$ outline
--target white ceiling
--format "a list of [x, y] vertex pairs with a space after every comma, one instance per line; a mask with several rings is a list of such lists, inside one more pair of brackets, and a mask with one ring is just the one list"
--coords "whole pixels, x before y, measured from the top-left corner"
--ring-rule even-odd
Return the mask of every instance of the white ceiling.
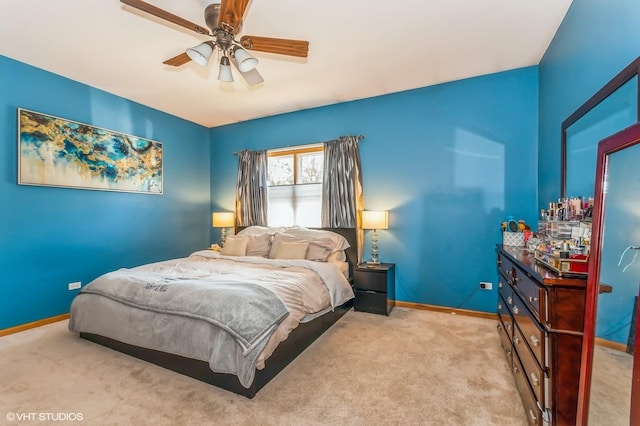
[[[217, 81], [218, 66], [214, 60], [204, 69], [192, 62], [177, 68], [166, 66], [161, 63], [208, 38], [123, 5], [117, 0], [0, 0], [0, 54], [18, 60], [208, 127], [212, 127], [287, 112], [396, 92], [481, 75], [538, 64], [570, 5], [572, 0], [339, 0], [306, 1], [302, 0], [253, 0], [246, 11], [242, 34], [309, 40], [309, 57], [304, 59], [254, 52], [260, 62], [257, 68], [266, 82], [250, 89], [236, 70], [234, 84]], [[205, 27], [203, 12], [207, 0], [145, 0], [150, 3]]]

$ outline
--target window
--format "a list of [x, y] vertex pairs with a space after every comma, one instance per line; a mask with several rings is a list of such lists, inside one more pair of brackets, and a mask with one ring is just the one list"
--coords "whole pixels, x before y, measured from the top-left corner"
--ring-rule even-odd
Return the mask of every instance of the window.
[[270, 151], [268, 155], [268, 226], [289, 226], [296, 225], [308, 227], [321, 227], [322, 186], [324, 163], [324, 156], [323, 145], [302, 148]]

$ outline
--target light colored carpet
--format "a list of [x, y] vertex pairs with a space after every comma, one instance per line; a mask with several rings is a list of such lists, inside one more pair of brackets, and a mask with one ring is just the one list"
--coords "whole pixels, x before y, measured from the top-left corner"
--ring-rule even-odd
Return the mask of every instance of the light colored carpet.
[[620, 426], [629, 425], [632, 378], [633, 356], [627, 353], [596, 345], [594, 351], [589, 412], [589, 425], [595, 425]]
[[[86, 341], [67, 330], [67, 321], [0, 338], [0, 424], [4, 423], [8, 413], [80, 413], [83, 420], [67, 424], [198, 425], [371, 425], [526, 425], [526, 419], [517, 390], [501, 349], [495, 321], [445, 313], [396, 308], [389, 317], [351, 311], [250, 400]], [[47, 424], [37, 419], [6, 424]], [[57, 425], [66, 423], [51, 421]]]

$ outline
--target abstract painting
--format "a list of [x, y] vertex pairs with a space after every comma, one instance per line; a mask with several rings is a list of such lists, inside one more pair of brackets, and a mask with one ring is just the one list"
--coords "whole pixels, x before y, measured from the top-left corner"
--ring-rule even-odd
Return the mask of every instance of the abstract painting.
[[162, 194], [163, 190], [163, 156], [162, 143], [100, 128], [89, 125], [19, 108], [18, 113], [18, 184], [35, 185], [99, 190]]

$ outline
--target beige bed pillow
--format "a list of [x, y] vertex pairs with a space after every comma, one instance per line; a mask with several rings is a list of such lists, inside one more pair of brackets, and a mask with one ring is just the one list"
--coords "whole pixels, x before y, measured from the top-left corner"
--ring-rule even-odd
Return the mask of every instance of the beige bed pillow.
[[230, 256], [245, 256], [246, 251], [247, 247], [248, 239], [246, 238], [235, 236], [227, 237], [224, 246], [220, 250], [220, 254]]
[[305, 257], [309, 244], [308, 242], [289, 242], [283, 241], [279, 243], [273, 258], [276, 259], [305, 259]]
[[306, 241], [298, 237], [293, 236], [278, 232], [273, 237], [270, 250], [268, 257], [274, 259], [280, 243], [285, 242], [306, 242]]
[[251, 256], [268, 257], [270, 252], [272, 236], [269, 234], [266, 233], [262, 234], [248, 235], [245, 237], [247, 239], [246, 256]]
[[309, 240], [309, 246], [305, 258], [312, 261], [326, 262], [328, 258], [332, 253], [334, 245], [330, 238], [321, 238], [317, 239]]
[[280, 244], [284, 242], [294, 243], [307, 243], [308, 245], [305, 257], [306, 260], [326, 262], [335, 249], [335, 245], [332, 239], [325, 237], [309, 239], [285, 233], [276, 233], [273, 238], [269, 255], [270, 258], [276, 258], [275, 255], [278, 250]]
[[345, 250], [350, 247], [350, 245], [345, 237], [334, 232], [322, 229], [312, 229], [301, 227], [290, 227], [285, 229], [284, 233], [286, 234], [295, 236], [309, 241], [318, 240], [326, 240], [327, 238], [333, 242], [332, 251]]

